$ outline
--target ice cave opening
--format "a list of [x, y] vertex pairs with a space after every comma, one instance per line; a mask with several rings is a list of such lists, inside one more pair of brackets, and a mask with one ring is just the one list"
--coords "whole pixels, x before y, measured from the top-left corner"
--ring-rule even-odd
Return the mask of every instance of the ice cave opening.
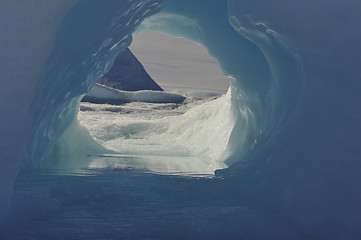
[[[161, 173], [214, 174], [215, 170], [225, 168], [241, 161], [256, 144], [267, 123], [273, 102], [272, 95], [275, 90], [269, 63], [260, 48], [237, 32], [236, 26], [229, 23], [226, 5], [220, 4], [223, 10], [210, 15], [197, 12], [197, 20], [187, 12], [173, 13], [171, 5], [154, 15], [144, 18], [142, 23], [124, 31], [125, 35], [114, 25], [115, 29], [111, 31], [111, 38], [99, 40], [92, 48], [90, 59], [84, 61], [83, 57], [76, 60], [82, 67], [77, 76], [78, 82], [74, 83], [72, 73], [56, 77], [64, 79], [80, 87], [75, 91], [71, 91], [66, 97], [69, 101], [59, 100], [65, 104], [58, 108], [59, 113], [39, 121], [38, 125], [59, 122], [59, 116], [66, 121], [60, 121], [61, 127], [37, 132], [33, 136], [41, 138], [48, 136], [57, 141], [30, 150], [29, 156], [49, 154], [49, 160], [39, 161], [43, 165], [62, 169], [97, 168], [141, 168]], [[202, 64], [211, 60], [197, 60], [197, 80], [188, 87], [199, 89], [190, 91], [179, 88], [186, 78], [186, 74], [177, 72], [185, 78], [178, 78], [175, 82], [164, 85], [165, 91], [153, 80], [145, 70], [139, 72], [133, 63], [138, 61], [128, 48], [137, 35], [155, 32], [189, 40], [204, 48], [214, 58], [212, 70], [204, 70]], [[85, 124], [89, 131], [75, 118], [80, 107], [80, 121], [86, 113], [100, 113]], [[122, 125], [114, 123], [114, 116], [122, 112], [134, 118], [122, 120]], [[126, 80], [114, 85], [110, 79], [118, 76], [124, 76], [128, 79], [144, 79], [139, 82]], [[154, 119], [154, 114], [146, 114], [147, 111], [154, 113], [154, 108], [166, 115], [159, 121]], [[73, 45], [73, 38], [59, 39], [56, 45], [61, 48], [67, 42]], [[189, 61], [175, 62], [174, 69], [195, 64]], [[78, 94], [87, 93], [83, 100], [99, 105], [91, 106], [82, 103], [79, 107], [79, 101], [83, 96]], [[168, 47], [179, 52], [174, 55], [185, 54], [188, 48]], [[223, 91], [227, 88], [225, 82], [230, 86], [226, 94], [218, 99], [219, 92], [215, 94], [215, 90]], [[50, 65], [65, 69], [69, 63], [65, 60], [64, 65], [56, 64]], [[70, 16], [64, 25], [73, 28], [73, 23]], [[169, 66], [172, 59], [156, 66]], [[218, 98], [204, 104], [198, 104], [206, 99]], [[214, 28], [214, 19], [218, 19], [220, 27]], [[164, 55], [171, 54], [165, 51], [167, 44], [161, 46]], [[123, 67], [112, 69], [113, 61]], [[168, 73], [168, 79], [175, 79], [176, 74]], [[142, 121], [138, 114], [145, 115], [147, 122]], [[108, 123], [102, 128], [98, 126], [98, 122]], [[219, 82], [217, 75], [228, 78]], [[212, 94], [199, 90], [210, 89]], [[198, 82], [202, 77], [206, 80], [202, 83]], [[215, 72], [219, 65], [222, 70]], [[167, 61], [167, 56], [159, 59]], [[59, 56], [61, 62], [66, 58]], [[189, 50], [193, 55], [196, 50]], [[113, 106], [102, 106], [109, 103]], [[61, 133], [62, 128], [68, 129]], [[127, 109], [124, 105], [133, 107]], [[145, 138], [149, 143], [143, 143]], [[211, 81], [213, 86], [208, 87]], [[86, 81], [80, 81], [85, 77]]]
[[[35, 96], [29, 111], [34, 117], [30, 144], [27, 148], [24, 161], [26, 164], [60, 169], [99, 168], [110, 167], [117, 168], [140, 167], [157, 172], [172, 172], [213, 173], [217, 169], [225, 168], [243, 160], [259, 141], [258, 136], [270, 134], [278, 127], [272, 127], [272, 131], [264, 131], [274, 110], [276, 91], [280, 84], [275, 83], [273, 75], [281, 75], [274, 66], [268, 65], [270, 56], [261, 51], [260, 47], [237, 32], [238, 27], [234, 21], [230, 22], [227, 5], [214, 2], [209, 7], [212, 13], [195, 10], [200, 8], [183, 9], [175, 2], [170, 2], [163, 9], [158, 5], [137, 5], [135, 9], [142, 6], [151, 9], [138, 12], [127, 12], [123, 14], [136, 14], [137, 18], [127, 18], [119, 12], [114, 12], [116, 17], [105, 14], [99, 14], [96, 7], [90, 9], [81, 3], [69, 13], [58, 30], [49, 62], [40, 79], [36, 90], [45, 94]], [[187, 102], [192, 95], [183, 96], [180, 92], [153, 92], [148, 89], [159, 90], [160, 86], [152, 80], [151, 88], [145, 88], [144, 82], [139, 86], [129, 85], [130, 81], [122, 82], [125, 92], [103, 87], [105, 83], [112, 77], [120, 73], [111, 69], [113, 62], [118, 62], [117, 55], [131, 52], [128, 48], [132, 41], [132, 37], [147, 31], [164, 33], [174, 37], [183, 37], [206, 47], [210, 55], [215, 58], [230, 81], [230, 87], [226, 95], [217, 99], [190, 109], [181, 109], [185, 114], [174, 116], [174, 111], [158, 122], [152, 120], [152, 113], [145, 116], [151, 120], [147, 125], [143, 122], [125, 121], [127, 131], [112, 123], [110, 113], [123, 112], [135, 112], [123, 107], [98, 108], [93, 106], [81, 106], [81, 113], [100, 112], [104, 109], [105, 114], [99, 114], [92, 123], [95, 129], [89, 131], [80, 124], [77, 118], [80, 99], [85, 95], [91, 103], [106, 104], [140, 104], [145, 102], [150, 106], [163, 103], [165, 109], [174, 108], [180, 109], [171, 105]], [[74, 21], [81, 13], [82, 19], [94, 27], [85, 31], [81, 23]], [[109, 122], [110, 126], [103, 129], [96, 127], [96, 118]], [[149, 145], [144, 145], [137, 134], [139, 130], [147, 137], [151, 136]], [[132, 144], [116, 144], [120, 138], [133, 140]], [[180, 157], [187, 160], [164, 161], [170, 156]], [[131, 75], [129, 68], [125, 68], [120, 71], [125, 75]], [[151, 161], [143, 160], [139, 155], [153, 157]], [[40, 102], [49, 102], [42, 108], [36, 108]], [[170, 145], [159, 144], [165, 139], [169, 139]], [[110, 5], [103, 11], [115, 11]], [[93, 19], [95, 9], [96, 15], [105, 19]], [[91, 136], [95, 132], [104, 140]], [[192, 159], [193, 156], [201, 157], [201, 161]], [[100, 77], [103, 83], [94, 84]], [[143, 109], [143, 113], [148, 110], [143, 106], [136, 109]], [[141, 119], [135, 114], [136, 121]], [[85, 15], [83, 11], [91, 11]], [[201, 84], [200, 88], [208, 88]], [[134, 61], [128, 58], [128, 63]]]
[[229, 87], [229, 80], [221, 70], [217, 61], [210, 55], [204, 46], [183, 38], [177, 38], [156, 32], [143, 32], [134, 34], [132, 44], [117, 57], [110, 71], [100, 78], [95, 86], [83, 99], [78, 116], [81, 125], [85, 126], [95, 140], [109, 151], [104, 154], [91, 155], [90, 169], [108, 168], [123, 169], [127, 168], [138, 169], [164, 174], [189, 175], [213, 175], [215, 170], [228, 167], [224, 162], [231, 153], [228, 148], [228, 143], [235, 123], [231, 108], [231, 91]]

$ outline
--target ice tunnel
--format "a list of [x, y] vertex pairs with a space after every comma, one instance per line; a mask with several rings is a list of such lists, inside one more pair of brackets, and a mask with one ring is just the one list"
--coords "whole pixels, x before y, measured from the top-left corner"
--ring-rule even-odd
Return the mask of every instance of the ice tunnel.
[[[133, 31], [156, 31], [189, 39], [205, 46], [213, 57], [217, 59], [224, 72], [231, 80], [231, 109], [235, 123], [228, 144], [231, 153], [225, 161], [229, 168], [215, 172], [222, 187], [215, 188], [197, 183], [181, 191], [199, 203], [198, 217], [203, 218], [201, 204], [211, 204], [196, 194], [197, 189], [208, 189], [219, 202], [226, 203], [235, 198], [232, 209], [222, 206], [203, 222], [192, 222], [205, 231], [213, 226], [219, 232], [204, 234], [185, 224], [184, 228], [195, 232], [197, 237], [224, 236], [226, 240], [241, 236], [250, 239], [360, 239], [361, 193], [360, 159], [361, 111], [358, 105], [361, 99], [361, 68], [361, 30], [353, 26], [361, 21], [361, 4], [357, 1], [326, 1], [236, 0], [221, 1], [215, 0], [146, 0], [114, 0], [102, 1], [92, 0], [32, 1], [18, 0], [12, 1], [0, 0], [0, 109], [0, 224], [4, 223], [11, 204], [14, 185], [20, 170], [34, 171], [47, 164], [47, 157], [58, 140], [70, 126], [78, 142], [88, 141], [85, 151], [103, 151], [75, 122], [80, 100], [100, 76], [108, 71], [118, 53], [130, 45]], [[230, 214], [225, 227], [214, 220], [222, 211]], [[167, 194], [160, 190], [156, 193], [165, 198]], [[252, 228], [247, 222], [256, 223]], [[167, 235], [153, 235], [161, 238]]]

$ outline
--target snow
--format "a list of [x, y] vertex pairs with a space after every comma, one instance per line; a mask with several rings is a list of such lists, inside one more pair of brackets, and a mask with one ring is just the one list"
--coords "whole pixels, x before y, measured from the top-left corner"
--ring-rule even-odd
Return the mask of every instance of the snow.
[[82, 110], [78, 115], [80, 122], [89, 130], [91, 135], [103, 146], [113, 152], [102, 157], [96, 157], [89, 166], [93, 168], [107, 168], [122, 169], [127, 168], [144, 169], [148, 171], [166, 174], [182, 174], [189, 175], [200, 174], [213, 175], [215, 170], [225, 168], [224, 160], [228, 157], [229, 152], [227, 148], [229, 138], [234, 125], [231, 109], [231, 92], [216, 99], [209, 93], [208, 98], [200, 99], [201, 94], [194, 98], [189, 95], [183, 104], [171, 103], [165, 103], [133, 102], [129, 104], [115, 105], [82, 103]]
[[145, 90], [137, 91], [123, 91], [115, 89], [99, 84], [95, 84], [91, 90], [87, 94], [82, 101], [90, 102], [95, 103], [104, 103], [117, 104], [133, 102], [139, 102], [160, 103], [180, 103], [184, 101], [185, 97], [177, 94], [160, 91]]

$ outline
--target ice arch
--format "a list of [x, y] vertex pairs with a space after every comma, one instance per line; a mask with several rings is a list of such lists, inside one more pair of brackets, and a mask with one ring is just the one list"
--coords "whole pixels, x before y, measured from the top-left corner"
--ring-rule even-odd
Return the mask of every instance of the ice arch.
[[[24, 52], [30, 57], [38, 56], [38, 58], [24, 61], [20, 66], [25, 68], [22, 72], [11, 66], [3, 66], [2, 72], [7, 73], [3, 96], [11, 95], [6, 100], [13, 103], [3, 107], [12, 108], [10, 116], [14, 116], [2, 124], [2, 131], [13, 139], [8, 148], [2, 140], [4, 152], [3, 171], [4, 200], [8, 195], [20, 164], [26, 168], [42, 165], [57, 140], [72, 122], [76, 114], [80, 98], [102, 74], [108, 70], [117, 53], [129, 45], [131, 40], [131, 34], [141, 22], [145, 18], [160, 10], [165, 1], [109, 1], [100, 5], [98, 1], [67, 1], [55, 6], [40, 0], [31, 6], [23, 5], [21, 1], [14, 3], [1, 2], [3, 11], [8, 11], [3, 22], [9, 22], [19, 28], [2, 27], [3, 34], [10, 37], [2, 43], [3, 48], [10, 54], [18, 57]], [[205, 45], [220, 62], [226, 73], [233, 78], [234, 115], [239, 123], [233, 133], [234, 159], [229, 161], [230, 164], [245, 154], [247, 150], [254, 142], [262, 120], [258, 115], [267, 104], [266, 100], [255, 95], [268, 95], [270, 82], [268, 66], [262, 54], [255, 45], [235, 32], [228, 22], [227, 13], [227, 5], [216, 1], [208, 2], [207, 14], [199, 10], [204, 2], [191, 3], [198, 6], [194, 8], [185, 7], [188, 3], [184, 5], [170, 1], [159, 17], [155, 17], [156, 21], [171, 20], [167, 25], [149, 24], [145, 29], [161, 30], [174, 35], [178, 34]], [[32, 32], [25, 47], [10, 42], [19, 35], [25, 34], [25, 30]], [[39, 33], [33, 30], [38, 22], [48, 23], [44, 26], [45, 31]], [[17, 22], [10, 13], [16, 11], [23, 17], [23, 21]], [[21, 94], [15, 86], [24, 85], [25, 94]], [[11, 85], [11, 79], [16, 79], [17, 84]], [[240, 82], [236, 80], [241, 78], [250, 80]], [[24, 130], [16, 131], [13, 126]], [[24, 72], [25, 77], [18, 74]], [[224, 46], [221, 50], [218, 46]], [[25, 25], [25, 20], [29, 26]], [[42, 42], [36, 38], [41, 38]]]
[[[169, 0], [158, 19], [154, 17], [149, 27], [179, 34], [204, 44], [220, 62], [225, 72], [233, 78], [234, 98], [234, 109], [239, 122], [232, 138], [235, 153], [228, 163], [235, 163], [228, 169], [219, 173], [229, 179], [229, 186], [244, 193], [246, 200], [262, 202], [265, 208], [277, 209], [304, 226], [316, 236], [328, 234], [329, 238], [357, 239], [360, 235], [358, 223], [361, 210], [359, 197], [360, 181], [360, 165], [361, 110], [356, 103], [360, 102], [360, 52], [361, 32], [353, 25], [361, 21], [359, 13], [361, 5], [358, 1], [291, 1], [275, 0], [183, 1]], [[78, 101], [100, 75], [108, 69], [117, 52], [128, 45], [131, 39], [130, 34], [143, 20], [162, 8], [165, 1], [87, 0], [50, 1], [0, 0], [1, 38], [0, 42], [1, 52], [1, 105], [0, 131], [1, 157], [0, 168], [1, 206], [8, 202], [13, 183], [20, 165], [36, 166], [73, 119], [76, 113]], [[326, 231], [332, 226], [341, 229], [336, 235]], [[236, 147], [246, 141], [251, 148], [240, 149]], [[171, 19], [177, 28], [167, 29]], [[241, 156], [245, 161], [236, 163]]]
[[[256, 142], [256, 138], [262, 131], [262, 125], [266, 125], [269, 106], [273, 100], [269, 96], [274, 89], [269, 67], [263, 54], [254, 44], [237, 33], [228, 21], [227, 5], [216, 1], [208, 3], [208, 11], [201, 11], [203, 2], [193, 3], [184, 9], [184, 5], [169, 0], [160, 13], [149, 19], [139, 27], [138, 31], [160, 31], [175, 36], [182, 36], [206, 46], [211, 54], [218, 60], [225, 73], [231, 80], [231, 90], [232, 113], [236, 123], [230, 137], [229, 144], [230, 157], [226, 160], [226, 164], [230, 165], [241, 160]], [[118, 46], [120, 51], [131, 43], [125, 38], [114, 44], [109, 44], [114, 39], [108, 38], [103, 42], [99, 42], [100, 48], [95, 50], [90, 59], [81, 63], [81, 67], [85, 66], [90, 69], [84, 71], [84, 73], [92, 72], [87, 77], [88, 84], [92, 84], [93, 79], [98, 77], [109, 68], [109, 61]], [[58, 130], [53, 128], [51, 123], [50, 130], [45, 127], [36, 127], [35, 138], [36, 147], [30, 146], [29, 151], [26, 155], [39, 160], [35, 163], [48, 166], [49, 162], [46, 154], [53, 145], [49, 144], [49, 131], [52, 135]], [[59, 108], [62, 113], [55, 114], [51, 121], [58, 122], [59, 115], [74, 114], [79, 99], [71, 98], [73, 102], [65, 108], [70, 111], [64, 113], [64, 107]], [[60, 60], [59, 64], [51, 63], [58, 68], [62, 64], [67, 65], [69, 61], [73, 61], [77, 57], [73, 54], [82, 47], [77, 46], [66, 58], [71, 60]], [[62, 118], [56, 126], [69, 126], [74, 116]], [[66, 39], [60, 39], [62, 47], [66, 41], [74, 41], [65, 33], [60, 35]], [[73, 28], [74, 24], [65, 22], [66, 29]], [[94, 150], [89, 152], [84, 151], [83, 155], [94, 154]], [[62, 50], [55, 50], [54, 53], [64, 55]], [[74, 137], [86, 134], [77, 132]], [[125, 33], [131, 34], [132, 30], [124, 30]], [[56, 71], [51, 68], [50, 72], [51, 76]], [[48, 121], [43, 115], [40, 121]], [[96, 145], [92, 140], [90, 145]], [[83, 143], [78, 148], [84, 148]], [[215, 20], [219, 26], [215, 27]], [[87, 34], [81, 33], [83, 38]], [[54, 140], [60, 136], [55, 135]], [[115, 35], [120, 30], [116, 29]], [[48, 96], [49, 101], [53, 96]], [[88, 140], [84, 140], [75, 142], [83, 142]], [[75, 77], [70, 75], [69, 79]], [[85, 84], [79, 80], [83, 86]], [[60, 129], [60, 134], [64, 133]], [[101, 148], [95, 146], [91, 148]]]

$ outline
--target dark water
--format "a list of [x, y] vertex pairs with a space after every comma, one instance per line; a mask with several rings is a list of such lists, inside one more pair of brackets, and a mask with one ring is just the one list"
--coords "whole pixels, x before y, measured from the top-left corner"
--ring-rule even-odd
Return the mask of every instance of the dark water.
[[50, 172], [22, 173], [18, 179], [15, 188], [12, 218], [5, 227], [1, 230], [0, 239], [252, 239], [268, 239], [270, 229], [278, 234], [291, 237], [289, 230], [293, 229], [292, 224], [282, 217], [275, 214], [265, 214], [265, 209], [258, 208], [256, 203], [253, 203], [223, 179], [207, 177], [189, 177], [158, 175], [130, 169], [116, 170], [103, 170], [88, 170], [81, 173]]

